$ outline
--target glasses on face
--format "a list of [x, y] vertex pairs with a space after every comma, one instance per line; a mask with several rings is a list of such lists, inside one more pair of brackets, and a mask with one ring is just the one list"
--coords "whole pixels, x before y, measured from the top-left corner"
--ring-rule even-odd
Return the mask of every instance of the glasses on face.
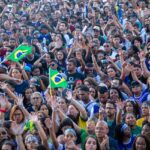
[[55, 65], [54, 63], [49, 65], [52, 67], [56, 66]]
[[104, 45], [104, 47], [109, 47], [109, 45]]

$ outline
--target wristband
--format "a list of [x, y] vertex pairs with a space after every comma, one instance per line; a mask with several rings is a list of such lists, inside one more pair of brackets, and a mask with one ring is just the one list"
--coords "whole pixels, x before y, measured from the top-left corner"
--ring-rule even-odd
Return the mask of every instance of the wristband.
[[5, 113], [6, 113], [6, 109], [4, 109], [0, 108], [0, 112]]

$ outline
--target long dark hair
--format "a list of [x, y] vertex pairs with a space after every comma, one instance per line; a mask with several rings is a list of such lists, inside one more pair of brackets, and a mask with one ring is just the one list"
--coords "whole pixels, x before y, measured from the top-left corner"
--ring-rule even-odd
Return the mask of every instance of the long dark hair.
[[83, 150], [86, 150], [85, 147], [87, 141], [90, 137], [94, 139], [95, 139], [97, 147], [96, 150], [100, 150], [100, 147], [98, 141], [96, 137], [92, 135], [90, 135], [86, 138], [83, 148]]
[[150, 143], [149, 145], [150, 142], [146, 136], [142, 135], [138, 135], [134, 141], [133, 145], [132, 146], [132, 150], [137, 150], [136, 147], [136, 142], [138, 138], [139, 137], [143, 138], [145, 140], [146, 146], [146, 150], [150, 150]]

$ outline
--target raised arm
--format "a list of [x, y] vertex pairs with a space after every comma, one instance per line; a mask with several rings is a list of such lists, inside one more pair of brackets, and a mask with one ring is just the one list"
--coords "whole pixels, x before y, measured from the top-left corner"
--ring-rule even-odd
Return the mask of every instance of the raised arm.
[[31, 117], [30, 115], [30, 120], [34, 123], [38, 131], [40, 137], [42, 141], [42, 144], [47, 148], [45, 149], [49, 150], [48, 142], [47, 137], [43, 129], [39, 120], [38, 121], [38, 116], [36, 115], [32, 115]]
[[87, 113], [85, 109], [77, 100], [73, 99], [72, 92], [71, 91], [67, 91], [67, 98], [66, 96], [67, 99], [70, 103], [71, 104], [73, 105], [79, 110], [81, 118], [85, 119], [86, 120], [88, 118]]
[[150, 76], [150, 72], [147, 68], [146, 64], [145, 63], [145, 55], [143, 51], [139, 53], [140, 63], [144, 77], [149, 77]]

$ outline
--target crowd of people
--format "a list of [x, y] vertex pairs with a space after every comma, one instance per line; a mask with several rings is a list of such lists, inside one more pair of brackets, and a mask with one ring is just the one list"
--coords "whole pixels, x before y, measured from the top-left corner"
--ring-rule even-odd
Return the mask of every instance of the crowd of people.
[[[150, 0], [0, 0], [0, 149], [3, 150], [150, 150], [150, 50]], [[12, 52], [20, 45], [27, 45], [32, 46], [32, 52], [18, 62], [7, 60], [7, 56]], [[51, 88], [49, 81], [49, 68], [58, 71], [68, 84], [68, 88]]]

